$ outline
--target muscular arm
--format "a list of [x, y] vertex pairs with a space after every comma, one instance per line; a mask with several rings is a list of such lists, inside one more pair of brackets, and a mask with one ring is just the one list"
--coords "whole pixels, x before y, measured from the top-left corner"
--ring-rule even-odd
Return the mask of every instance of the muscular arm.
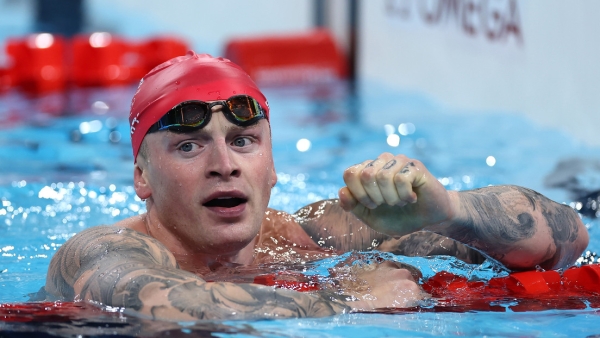
[[295, 215], [307, 233], [319, 244], [343, 251], [377, 249], [408, 256], [451, 255], [469, 263], [481, 263], [485, 257], [472, 247], [495, 259], [512, 269], [529, 269], [538, 265], [546, 269], [563, 268], [573, 263], [587, 247], [588, 239], [587, 230], [576, 213], [570, 207], [554, 202], [532, 190], [515, 186], [493, 186], [470, 191], [456, 192], [448, 192], [458, 207], [453, 220], [425, 227], [426, 231], [418, 231], [398, 238], [394, 238], [377, 232], [368, 227], [350, 212], [345, 211], [333, 200], [314, 203], [298, 211]]
[[353, 214], [342, 209], [337, 200], [327, 200], [311, 204], [297, 211], [294, 215], [297, 221], [314, 241], [323, 247], [344, 252], [355, 250], [361, 251], [375, 249], [400, 255], [409, 256], [422, 256], [445, 255], [454, 256], [468, 263], [481, 264], [485, 259], [478, 251], [450, 238], [427, 231], [419, 231], [397, 238], [377, 232], [366, 225]]
[[531, 190], [515, 186], [496, 186], [462, 192], [448, 191], [427, 169], [420, 161], [401, 155], [383, 153], [375, 160], [368, 160], [346, 169], [343, 176], [346, 186], [339, 190], [340, 204], [343, 209], [351, 212], [376, 231], [397, 237], [405, 236], [420, 230], [428, 230], [464, 243], [496, 259], [511, 269], [530, 269], [538, 265], [547, 269], [563, 268], [573, 263], [589, 243], [587, 230], [576, 213], [569, 206], [560, 205]]
[[588, 245], [588, 232], [574, 210], [566, 205], [559, 204], [530, 189], [514, 186], [493, 186], [465, 192], [450, 192], [459, 206], [454, 218], [450, 221], [425, 228], [452, 238], [479, 249], [509, 267], [515, 269], [531, 268], [538, 265], [546, 269], [564, 268], [572, 264]]
[[70, 300], [87, 300], [110, 306], [132, 309], [142, 315], [157, 319], [188, 320], [205, 319], [286, 317], [309, 317], [328, 316], [349, 310], [348, 306], [340, 301], [329, 299], [325, 296], [308, 294], [251, 284], [240, 284], [213, 282], [206, 282], [194, 274], [179, 269], [173, 256], [162, 244], [153, 238], [126, 228], [101, 226], [88, 229], [71, 238], [54, 256], [50, 265], [46, 283], [46, 292]]

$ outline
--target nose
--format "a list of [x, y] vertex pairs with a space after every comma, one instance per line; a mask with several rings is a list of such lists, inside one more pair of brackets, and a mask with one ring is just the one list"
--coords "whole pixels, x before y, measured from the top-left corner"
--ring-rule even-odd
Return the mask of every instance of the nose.
[[226, 180], [231, 178], [240, 176], [240, 169], [231, 151], [224, 140], [215, 140], [214, 146], [210, 150], [209, 162], [206, 167], [206, 174], [207, 178], [215, 177], [219, 177]]

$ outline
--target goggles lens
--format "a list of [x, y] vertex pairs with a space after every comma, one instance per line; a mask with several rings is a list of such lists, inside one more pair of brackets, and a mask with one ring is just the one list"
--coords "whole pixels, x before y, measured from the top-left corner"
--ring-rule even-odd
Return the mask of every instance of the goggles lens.
[[260, 115], [264, 117], [264, 113], [258, 102], [249, 96], [235, 96], [225, 101], [225, 102], [230, 111], [237, 121], [244, 122], [248, 121]]
[[196, 127], [202, 124], [206, 118], [208, 113], [207, 107], [197, 104], [189, 104], [187, 105], [182, 105], [173, 111], [172, 111], [176, 117], [175, 119], [171, 119], [174, 123], [171, 125], [178, 126], [185, 126]]
[[188, 128], [199, 129], [205, 126], [209, 122], [212, 115], [212, 107], [222, 104], [222, 110], [225, 116], [230, 122], [239, 126], [248, 126], [253, 124], [265, 117], [264, 111], [258, 102], [252, 97], [245, 95], [237, 95], [223, 101], [206, 102], [202, 101], [186, 101], [179, 104], [170, 110], [156, 123], [149, 129], [148, 133], [171, 128], [175, 130]]

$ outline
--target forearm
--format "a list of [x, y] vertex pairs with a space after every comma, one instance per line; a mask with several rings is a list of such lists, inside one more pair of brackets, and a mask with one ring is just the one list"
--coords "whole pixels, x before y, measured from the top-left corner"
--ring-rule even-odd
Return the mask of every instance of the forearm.
[[494, 186], [465, 192], [450, 192], [455, 206], [454, 216], [451, 220], [435, 226], [427, 227], [426, 229], [452, 238], [478, 249], [509, 267], [515, 269], [533, 268], [538, 265], [546, 269], [562, 268], [572, 264], [585, 248], [588, 242], [587, 230], [576, 213], [569, 207], [552, 201], [532, 190], [514, 186]]
[[295, 215], [296, 219], [311, 238], [324, 247], [345, 252], [354, 250], [361, 251], [375, 249], [400, 255], [414, 256], [450, 255], [470, 263], [481, 263], [484, 259], [479, 252], [461, 243], [428, 231], [418, 231], [399, 238], [391, 237], [373, 230], [360, 220], [353, 214], [342, 209], [337, 200], [327, 200], [311, 204], [299, 210]]
[[485, 257], [478, 251], [460, 242], [439, 234], [428, 231], [419, 231], [397, 238], [389, 238], [377, 247], [378, 251], [391, 252], [398, 255], [413, 257], [438, 256], [439, 255], [453, 256], [467, 263], [474, 264], [480, 264], [485, 261]]
[[384, 234], [376, 232], [360, 220], [353, 214], [342, 209], [339, 204], [337, 199], [332, 199], [316, 202], [302, 208], [295, 213], [294, 217], [308, 235], [318, 244], [322, 247], [342, 252], [355, 250], [360, 251], [373, 249], [390, 237]]
[[253, 284], [240, 284], [217, 282], [205, 282], [194, 275], [178, 269], [138, 267], [131, 264], [123, 264], [113, 268], [111, 273], [100, 274], [94, 273], [87, 281], [79, 292], [83, 299], [90, 300], [106, 305], [130, 309], [144, 316], [156, 319], [173, 320], [226, 319], [316, 317], [328, 316], [351, 310], [345, 303], [317, 295], [306, 294], [294, 291], [269, 287]]

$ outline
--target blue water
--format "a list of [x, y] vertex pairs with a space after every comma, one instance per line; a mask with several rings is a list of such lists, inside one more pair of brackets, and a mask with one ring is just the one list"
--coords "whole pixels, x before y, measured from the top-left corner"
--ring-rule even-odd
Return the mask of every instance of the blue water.
[[[567, 191], [545, 187], [544, 180], [560, 160], [571, 157], [600, 158], [600, 149], [587, 147], [559, 131], [540, 127], [517, 115], [491, 112], [465, 112], [452, 110], [416, 93], [393, 93], [374, 85], [364, 89], [360, 100], [350, 100], [343, 97], [311, 99], [297, 93], [267, 91], [272, 113], [271, 119], [275, 161], [279, 181], [272, 193], [271, 207], [290, 212], [317, 200], [335, 197], [343, 182], [340, 174], [348, 166], [372, 158], [385, 151], [404, 154], [422, 160], [448, 189], [463, 190], [495, 184], [517, 184], [532, 188], [560, 202], [571, 203], [573, 198]], [[133, 87], [79, 93], [70, 99], [70, 116], [50, 117], [40, 111], [48, 104], [42, 99], [30, 99], [12, 92], [0, 97], [0, 117], [12, 116], [13, 124], [0, 130], [0, 303], [25, 301], [44, 284], [47, 266], [54, 252], [75, 233], [90, 226], [109, 224], [144, 211], [144, 205], [135, 195], [132, 186], [132, 156], [128, 137], [127, 110]], [[524, 313], [451, 313], [353, 314], [320, 319], [222, 322], [231, 329], [226, 335], [271, 337], [278, 336], [374, 337], [408, 335], [413, 336], [459, 335], [464, 336], [586, 336], [600, 333], [597, 310], [558, 310]], [[420, 267], [426, 276], [448, 269], [466, 275], [488, 278], [501, 271], [487, 266], [464, 265], [447, 258], [434, 259], [394, 257]], [[591, 235], [590, 251], [600, 250], [598, 220], [584, 219]], [[387, 144], [386, 124], [401, 140], [397, 147]], [[307, 273], [325, 273], [326, 266], [336, 262], [324, 261]], [[304, 152], [297, 149], [299, 139], [310, 140], [310, 148]], [[198, 323], [177, 328], [187, 332], [196, 332]], [[493, 166], [485, 162], [490, 155], [496, 160]]]

